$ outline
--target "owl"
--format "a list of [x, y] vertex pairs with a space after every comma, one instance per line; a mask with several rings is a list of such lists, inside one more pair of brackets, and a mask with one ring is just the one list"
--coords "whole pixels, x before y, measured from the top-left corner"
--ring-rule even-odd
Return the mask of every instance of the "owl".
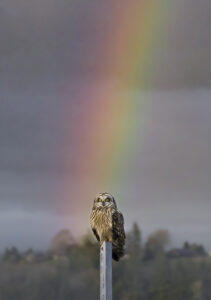
[[117, 261], [124, 255], [124, 251], [125, 239], [126, 238], [124, 228], [124, 220], [123, 216], [121, 212], [117, 210], [117, 206], [114, 198], [111, 194], [107, 193], [99, 193], [94, 200], [93, 208], [91, 213], [90, 220], [92, 230], [101, 246], [104, 241], [112, 242], [112, 258]]

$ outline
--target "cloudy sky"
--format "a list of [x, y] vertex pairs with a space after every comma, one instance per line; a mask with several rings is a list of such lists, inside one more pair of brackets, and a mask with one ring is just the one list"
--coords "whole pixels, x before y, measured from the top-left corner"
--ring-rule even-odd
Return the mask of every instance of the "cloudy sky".
[[[87, 106], [87, 99], [78, 97], [84, 86], [98, 84], [103, 80], [115, 80], [109, 72], [102, 79], [99, 45], [103, 45], [105, 34], [112, 26], [111, 18], [114, 4], [110, 1], [105, 3], [94, 0], [87, 1], [25, 0], [1, 0], [0, 5], [0, 169], [0, 249], [14, 244], [23, 248], [30, 246], [38, 248], [47, 247], [51, 238], [60, 228], [67, 227], [78, 235], [87, 231], [89, 213], [88, 208], [92, 200], [78, 211], [67, 211], [68, 202], [74, 202], [64, 192], [68, 181], [74, 180], [73, 163], [78, 145], [67, 146], [67, 139], [74, 141], [77, 125]], [[210, 234], [211, 180], [211, 43], [210, 35], [211, 21], [211, 4], [209, 0], [178, 0], [176, 5], [171, 0], [165, 8], [165, 20], [161, 36], [155, 44], [156, 59], [150, 70], [151, 74], [145, 92], [136, 86], [135, 91], [146, 102], [144, 114], [144, 130], [141, 138], [136, 137], [137, 157], [132, 170], [128, 170], [127, 185], [120, 194], [126, 197], [121, 203], [121, 211], [127, 211], [126, 220], [127, 229], [135, 219], [140, 225], [144, 235], [158, 228], [168, 228], [172, 234], [172, 243], [179, 246], [185, 239], [204, 243], [211, 250]], [[87, 221], [87, 225], [79, 221], [82, 215]]]

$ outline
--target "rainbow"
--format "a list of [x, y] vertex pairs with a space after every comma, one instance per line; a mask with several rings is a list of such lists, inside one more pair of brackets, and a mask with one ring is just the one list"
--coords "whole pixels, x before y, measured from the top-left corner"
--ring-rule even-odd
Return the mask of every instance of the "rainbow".
[[[155, 59], [154, 54], [154, 49], [162, 27], [164, 14], [163, 9], [164, 0], [122, 0], [120, 1], [113, 1], [113, 8], [109, 28], [105, 34], [104, 44], [99, 46], [100, 53], [99, 58], [100, 73], [99, 77], [101, 81], [96, 79], [96, 83], [91, 83], [89, 87], [84, 88], [84, 93], [79, 96], [84, 98], [85, 112], [79, 122], [75, 131], [77, 147], [79, 151], [74, 162], [74, 170], [75, 174], [74, 183], [68, 185], [68, 195], [72, 195], [75, 201], [70, 201], [70, 210], [76, 212], [78, 208], [90, 209], [90, 205], [95, 194], [102, 191], [108, 191], [115, 195], [119, 196], [126, 183], [128, 170], [137, 161], [137, 148], [136, 143], [142, 133], [144, 116], [147, 102], [141, 97], [140, 89], [146, 89], [148, 80], [151, 75], [152, 64]], [[90, 200], [86, 198], [90, 196]]]

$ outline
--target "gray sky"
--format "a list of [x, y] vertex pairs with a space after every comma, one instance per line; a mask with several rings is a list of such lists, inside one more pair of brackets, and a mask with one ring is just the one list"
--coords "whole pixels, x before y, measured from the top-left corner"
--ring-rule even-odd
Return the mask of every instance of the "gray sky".
[[[72, 167], [77, 150], [77, 144], [67, 148], [67, 137], [74, 140], [75, 129], [84, 112], [86, 99], [76, 100], [81, 92], [81, 87], [91, 82], [97, 85], [100, 81], [99, 45], [103, 43], [104, 34], [111, 25], [109, 21], [112, 10], [112, 2], [102, 3], [95, 0], [87, 1], [25, 0], [1, 0], [0, 5], [0, 199], [0, 248], [14, 244], [22, 248], [32, 246], [38, 248], [47, 246], [51, 237], [61, 228], [68, 227], [79, 233], [86, 232], [86, 226], [78, 223], [78, 215], [64, 213], [68, 200], [63, 193], [68, 180], [72, 180], [75, 175]], [[156, 46], [156, 60], [151, 66], [151, 75], [149, 85], [153, 90], [148, 92], [137, 91], [141, 98], [146, 98], [146, 107], [143, 137], [137, 137], [137, 154], [136, 163], [132, 170], [128, 170], [127, 184], [124, 190], [116, 192], [124, 199], [119, 203], [122, 211], [127, 211], [126, 224], [128, 229], [134, 220], [138, 221], [145, 235], [157, 228], [168, 228], [172, 234], [174, 243], [178, 245], [185, 239], [203, 243], [210, 249], [210, 225], [211, 163], [211, 41], [210, 37], [211, 19], [211, 2], [207, 0], [179, 0], [176, 6], [169, 0], [166, 25]], [[88, 222], [87, 205], [81, 213]], [[70, 149], [68, 164], [63, 158]]]
[[[0, 5], [0, 41], [1, 45], [0, 52], [0, 83], [11, 91], [15, 87], [19, 88], [48, 86], [61, 85], [66, 82], [83, 80], [99, 79], [101, 67], [98, 59], [102, 52], [102, 47], [109, 46], [105, 43], [107, 30], [112, 29], [113, 22], [111, 22], [113, 9], [112, 1], [105, 2], [93, 0], [88, 1], [76, 0], [67, 1], [45, 0], [1, 0]], [[157, 32], [160, 38], [156, 38], [156, 48], [155, 53], [156, 61], [152, 61], [151, 71], [155, 76], [150, 76], [149, 85], [161, 88], [194, 87], [198, 86], [209, 87], [211, 83], [211, 55], [210, 22], [211, 5], [209, 0], [181, 0], [175, 1], [161, 2], [161, 8], [158, 14], [163, 14], [163, 24]], [[121, 1], [119, 7], [121, 10]]]

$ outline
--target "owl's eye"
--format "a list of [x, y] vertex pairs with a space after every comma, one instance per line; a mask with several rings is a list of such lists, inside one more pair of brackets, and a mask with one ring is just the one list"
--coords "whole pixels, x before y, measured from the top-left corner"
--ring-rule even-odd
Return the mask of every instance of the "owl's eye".
[[99, 197], [97, 201], [99, 202], [102, 202], [102, 199], [100, 198]]
[[107, 202], [110, 202], [110, 199], [108, 198], [107, 197], [105, 201]]

